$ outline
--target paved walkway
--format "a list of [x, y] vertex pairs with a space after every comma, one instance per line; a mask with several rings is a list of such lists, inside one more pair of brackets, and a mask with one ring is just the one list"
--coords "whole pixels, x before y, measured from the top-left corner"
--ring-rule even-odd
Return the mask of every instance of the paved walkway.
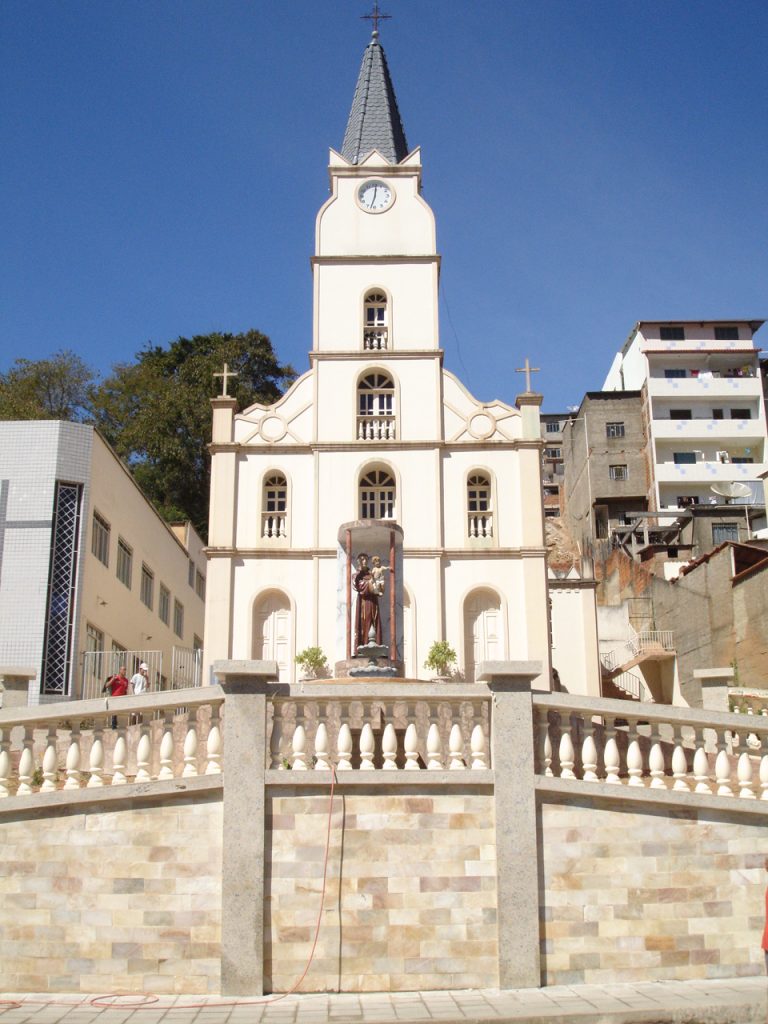
[[294, 995], [279, 999], [227, 999], [222, 997], [168, 996], [96, 996], [56, 994], [17, 995], [0, 995], [0, 1024], [127, 1024], [327, 1024], [420, 1024], [424, 1022], [494, 1024], [549, 1021], [558, 1024], [732, 1024], [765, 1024], [768, 1019], [768, 979], [761, 977], [726, 980], [605, 985], [555, 986], [540, 990], [391, 993]]

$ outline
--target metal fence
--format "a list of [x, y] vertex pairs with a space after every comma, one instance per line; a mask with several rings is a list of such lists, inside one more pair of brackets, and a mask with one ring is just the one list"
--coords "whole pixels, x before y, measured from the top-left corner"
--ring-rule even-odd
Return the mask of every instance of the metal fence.
[[140, 664], [145, 663], [149, 666], [148, 681], [148, 691], [153, 692], [200, 686], [202, 681], [202, 650], [174, 647], [172, 651], [170, 676], [164, 671], [163, 652], [158, 650], [108, 651], [88, 651], [83, 654], [83, 664], [81, 693], [74, 695], [82, 699], [91, 699], [101, 696], [104, 685], [124, 665], [129, 680], [138, 670]]

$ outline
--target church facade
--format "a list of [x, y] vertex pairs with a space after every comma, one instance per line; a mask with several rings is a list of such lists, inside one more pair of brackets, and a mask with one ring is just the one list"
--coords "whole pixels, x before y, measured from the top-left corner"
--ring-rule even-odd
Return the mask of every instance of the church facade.
[[540, 396], [527, 389], [513, 405], [477, 400], [443, 364], [438, 315], [439, 258], [434, 214], [421, 194], [421, 152], [407, 145], [384, 52], [375, 31], [365, 52], [341, 152], [329, 151], [330, 196], [317, 214], [313, 271], [313, 335], [309, 370], [272, 406], [254, 405], [238, 414], [233, 398], [214, 398], [208, 592], [205, 649], [208, 666], [221, 659], [276, 660], [283, 681], [296, 679], [295, 654], [319, 646], [338, 675], [345, 675], [350, 643], [345, 627], [344, 557], [358, 564], [361, 542], [344, 552], [343, 527], [396, 526], [403, 532], [396, 637], [384, 637], [406, 678], [430, 678], [423, 664], [434, 641], [445, 640], [457, 651], [457, 669], [467, 681], [475, 678], [476, 665], [485, 660], [533, 660], [542, 666], [534, 686], [549, 689], [551, 674], [550, 615], [541, 490]]

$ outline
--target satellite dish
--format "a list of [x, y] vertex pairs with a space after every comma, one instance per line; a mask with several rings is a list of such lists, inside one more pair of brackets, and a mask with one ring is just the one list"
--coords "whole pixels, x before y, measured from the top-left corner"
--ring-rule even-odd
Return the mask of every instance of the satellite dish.
[[733, 482], [725, 482], [711, 485], [711, 490], [719, 496], [726, 498], [727, 501], [737, 498], [742, 498], [751, 496], [752, 492], [750, 486], [741, 482], [735, 481]]

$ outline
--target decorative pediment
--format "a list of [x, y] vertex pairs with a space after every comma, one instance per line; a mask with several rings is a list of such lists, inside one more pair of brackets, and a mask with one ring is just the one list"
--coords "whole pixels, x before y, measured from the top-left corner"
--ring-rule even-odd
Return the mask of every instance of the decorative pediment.
[[522, 435], [522, 423], [520, 411], [498, 400], [485, 403], [478, 402], [452, 373], [443, 370], [444, 386], [444, 423], [445, 439], [452, 443], [462, 442], [473, 443], [495, 441], [501, 442], [519, 439]]
[[313, 411], [312, 402], [312, 372], [308, 371], [298, 379], [278, 401], [268, 406], [256, 403], [235, 418], [234, 439], [238, 444], [250, 446], [308, 444], [312, 436]]

